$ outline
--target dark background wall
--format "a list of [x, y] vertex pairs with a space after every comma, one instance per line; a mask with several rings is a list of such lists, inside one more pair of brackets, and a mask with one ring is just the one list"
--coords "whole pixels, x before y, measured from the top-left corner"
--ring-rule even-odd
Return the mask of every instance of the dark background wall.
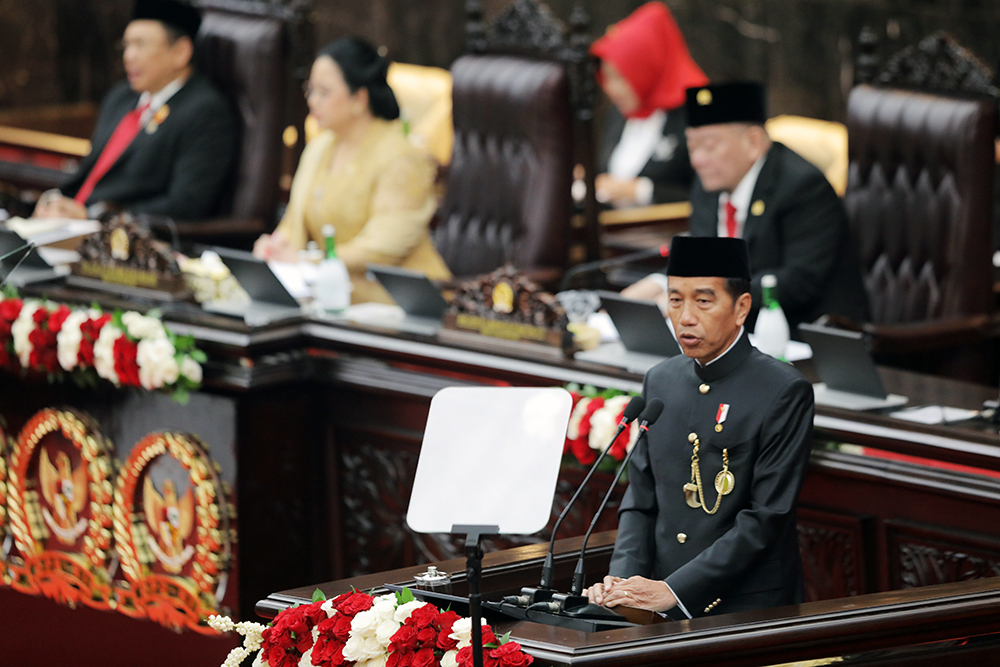
[[[769, 83], [771, 114], [790, 113], [829, 119], [841, 119], [851, 79], [853, 54], [860, 29], [867, 24], [881, 34], [883, 51], [889, 54], [936, 30], [947, 30], [992, 66], [1000, 62], [1000, 4], [994, 0], [667, 0], [688, 40], [695, 58], [712, 79], [746, 78], [763, 79]], [[0, 0], [0, 109], [49, 104], [97, 101], [121, 73], [117, 43], [130, 11], [131, 0]], [[317, 45], [347, 33], [357, 33], [387, 47], [392, 58], [402, 61], [446, 67], [463, 51], [463, 0], [315, 0], [313, 15]], [[643, 3], [639, 0], [548, 0], [555, 15], [565, 20], [576, 3], [585, 7], [593, 18], [593, 36]], [[496, 15], [510, 0], [483, 0], [488, 16]]]

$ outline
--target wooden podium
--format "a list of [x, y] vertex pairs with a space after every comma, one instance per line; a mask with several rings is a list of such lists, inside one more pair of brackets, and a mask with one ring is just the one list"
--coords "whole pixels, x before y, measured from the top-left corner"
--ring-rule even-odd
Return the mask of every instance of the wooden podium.
[[[843, 657], [849, 665], [950, 665], [962, 660], [981, 660], [990, 665], [1000, 645], [1000, 627], [996, 623], [1000, 594], [1000, 579], [994, 578], [852, 597], [765, 610], [674, 622], [637, 609], [626, 613], [636, 627], [594, 633], [587, 633], [535, 623], [489, 618], [494, 629], [511, 635], [541, 665], [693, 665], [762, 666], [788, 662]], [[485, 555], [482, 586], [484, 599], [495, 600], [518, 592], [521, 586], [537, 585], [546, 545], [540, 543]], [[354, 588], [385, 594], [384, 584], [410, 585], [425, 566], [417, 566], [318, 585], [329, 598]], [[271, 594], [255, 606], [259, 615], [269, 619], [288, 606], [310, 602], [314, 586]], [[615, 532], [605, 532], [593, 536], [587, 560], [588, 584], [602, 575], [610, 558]], [[557, 542], [556, 588], [567, 590], [580, 545], [579, 537]], [[436, 562], [438, 569], [453, 574], [449, 594], [465, 596], [463, 560]]]

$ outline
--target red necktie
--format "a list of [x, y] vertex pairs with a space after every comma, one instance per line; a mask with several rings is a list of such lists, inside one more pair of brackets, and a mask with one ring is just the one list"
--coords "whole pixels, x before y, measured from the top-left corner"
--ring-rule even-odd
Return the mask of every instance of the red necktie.
[[97, 183], [113, 165], [138, 134], [142, 115], [149, 107], [148, 103], [131, 111], [124, 116], [114, 131], [87, 177], [74, 198], [77, 203], [84, 205], [92, 193]]
[[731, 202], [727, 201], [725, 204], [725, 211], [726, 217], [725, 221], [727, 236], [734, 239], [737, 235], [737, 222], [735, 217], [736, 207]]

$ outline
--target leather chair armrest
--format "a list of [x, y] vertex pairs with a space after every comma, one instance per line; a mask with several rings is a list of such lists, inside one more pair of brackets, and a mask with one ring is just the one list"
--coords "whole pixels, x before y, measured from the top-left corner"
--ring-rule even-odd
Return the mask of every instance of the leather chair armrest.
[[231, 235], [241, 236], [252, 235], [256, 236], [268, 232], [268, 225], [263, 219], [214, 218], [200, 221], [176, 221], [175, 223], [178, 234], [183, 238], [196, 239], [212, 236]]
[[933, 321], [891, 325], [862, 324], [860, 330], [871, 336], [872, 353], [902, 354], [951, 347], [983, 341], [1000, 335], [1000, 316], [989, 314], [979, 314], [962, 317]]

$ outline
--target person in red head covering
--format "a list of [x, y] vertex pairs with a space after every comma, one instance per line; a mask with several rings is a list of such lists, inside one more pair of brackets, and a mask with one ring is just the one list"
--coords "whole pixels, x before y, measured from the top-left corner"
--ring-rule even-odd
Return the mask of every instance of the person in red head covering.
[[707, 85], [708, 79], [691, 57], [683, 37], [668, 8], [660, 2], [653, 1], [642, 6], [625, 19], [610, 27], [605, 35], [594, 42], [590, 52], [601, 61], [597, 79], [615, 107], [610, 113], [598, 158], [597, 196], [600, 201], [622, 207], [684, 200], [688, 198], [693, 175], [688, 156], [684, 134], [686, 126], [684, 108], [686, 88]]

